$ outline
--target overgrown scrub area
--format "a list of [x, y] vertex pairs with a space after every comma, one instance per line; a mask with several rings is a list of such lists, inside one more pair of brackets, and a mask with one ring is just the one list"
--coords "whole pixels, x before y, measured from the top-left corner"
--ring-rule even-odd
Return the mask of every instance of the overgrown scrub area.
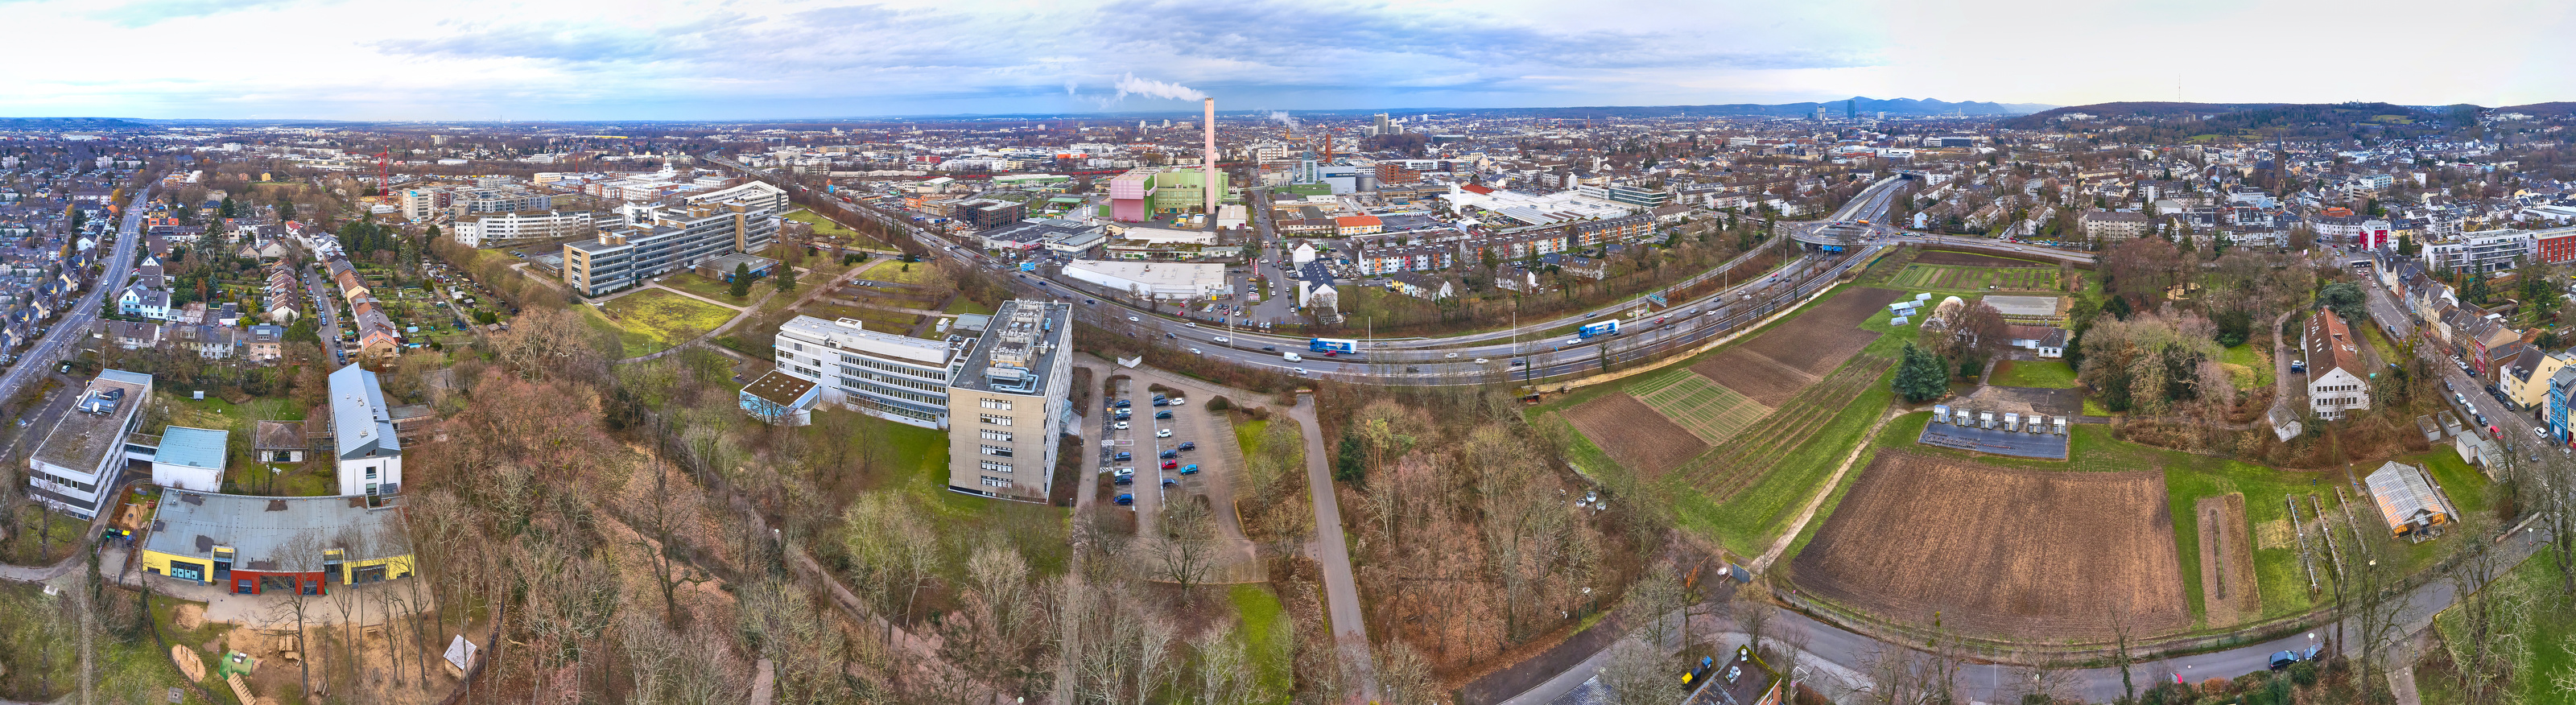
[[1516, 647], [1558, 637], [1616, 600], [1660, 543], [1660, 526], [1634, 512], [1610, 512], [1574, 506], [1594, 489], [1567, 470], [1559, 450], [1511, 418], [1508, 397], [1455, 391], [1404, 398], [1342, 391], [1326, 396], [1325, 417], [1346, 419], [1329, 437], [1339, 437], [1334, 472], [1346, 485], [1340, 492], [1373, 638], [1410, 649], [1434, 677], [1450, 682], [1471, 676]]

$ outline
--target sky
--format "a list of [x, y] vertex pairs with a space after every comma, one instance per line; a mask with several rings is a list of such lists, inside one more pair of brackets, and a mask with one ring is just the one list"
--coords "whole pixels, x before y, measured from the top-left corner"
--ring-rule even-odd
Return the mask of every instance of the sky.
[[1228, 111], [1781, 103], [1869, 96], [2073, 105], [2107, 101], [2472, 103], [2493, 106], [2576, 99], [2574, 2], [2194, 0], [2083, 3], [1976, 0], [1420, 1], [1267, 0], [998, 2], [903, 0], [866, 4], [788, 0], [682, 1], [0, 0], [16, 68], [0, 74], [0, 115], [232, 119], [466, 120], [736, 120], [966, 114], [1066, 114], [1195, 110], [1199, 94]]

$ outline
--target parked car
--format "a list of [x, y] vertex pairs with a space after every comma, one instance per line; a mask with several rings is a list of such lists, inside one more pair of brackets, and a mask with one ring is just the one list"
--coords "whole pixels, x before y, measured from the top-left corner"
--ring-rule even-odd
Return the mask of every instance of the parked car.
[[1130, 426], [1129, 422], [1123, 421], [1118, 421], [1113, 423], [1113, 429], [1118, 430], [1127, 430]]
[[1167, 449], [1162, 451], [1158, 454], [1158, 458], [1163, 459], [1167, 459], [1176, 458], [1178, 453], [1177, 449]]
[[1128, 451], [1118, 451], [1113, 457], [1113, 461], [1125, 462], [1132, 459], [1132, 453]]
[[2301, 660], [2299, 655], [2295, 652], [2285, 650], [2273, 653], [2268, 659], [2270, 670], [2277, 671], [2284, 670]]
[[1160, 420], [1165, 420], [1172, 419], [1173, 415], [1170, 410], [1156, 412], [1154, 418]]
[[1165, 461], [1160, 467], [1167, 470], [1175, 469], [1180, 465], [1175, 461]]
[[1166, 477], [1162, 480], [1161, 485], [1163, 487], [1177, 487], [1180, 483], [1178, 479]]
[[1155, 435], [1158, 438], [1168, 438], [1172, 436], [1172, 432], [1171, 429], [1158, 429]]
[[1113, 406], [1116, 408], [1128, 408], [1132, 406], [1132, 401], [1127, 399], [1120, 399], [1115, 402]]
[[1134, 499], [1132, 494], [1119, 494], [1114, 501], [1115, 504], [1124, 506], [1133, 504]]
[[1178, 474], [1185, 475], [1189, 475], [1196, 474], [1199, 470], [1200, 466], [1197, 464], [1188, 464], [1179, 469]]
[[1134, 481], [1133, 475], [1121, 475], [1113, 478], [1113, 485], [1131, 485]]

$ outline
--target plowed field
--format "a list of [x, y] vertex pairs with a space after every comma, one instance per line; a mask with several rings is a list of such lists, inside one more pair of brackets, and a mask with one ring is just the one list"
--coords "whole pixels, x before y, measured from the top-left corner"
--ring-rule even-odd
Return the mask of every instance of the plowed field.
[[1565, 417], [1584, 436], [1614, 459], [1632, 469], [1645, 473], [1660, 474], [1706, 451], [1708, 446], [1690, 431], [1670, 421], [1650, 407], [1627, 394], [1614, 392], [1566, 410]]
[[1794, 564], [1794, 580], [1804, 590], [1885, 619], [1928, 626], [1937, 612], [1944, 628], [1967, 634], [2017, 638], [2058, 638], [2108, 635], [2113, 614], [2124, 614], [2138, 634], [2172, 633], [2191, 626], [2162, 473], [2157, 470], [2111, 473], [2016, 470], [1883, 449]]

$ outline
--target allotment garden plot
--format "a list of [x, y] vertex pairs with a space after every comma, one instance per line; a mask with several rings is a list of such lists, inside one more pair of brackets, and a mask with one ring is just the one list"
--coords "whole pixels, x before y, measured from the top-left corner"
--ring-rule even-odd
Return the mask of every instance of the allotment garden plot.
[[1692, 366], [1690, 370], [1768, 407], [1776, 408], [1806, 387], [1813, 384], [1878, 338], [1880, 333], [1857, 327], [1901, 294], [1896, 290], [1864, 288], [1846, 292], [1729, 350]]
[[1979, 291], [2000, 290], [2044, 291], [2058, 289], [2058, 270], [2054, 268], [2019, 266], [1992, 267], [1926, 264], [1919, 261], [1908, 265], [1890, 281], [1890, 285], [1915, 290]]
[[1631, 389], [1630, 393], [1660, 414], [1687, 429], [1695, 436], [1709, 444], [1724, 443], [1772, 412], [1771, 408], [1687, 370], [1675, 369], [1651, 377]]
[[1566, 410], [1565, 417], [1577, 430], [1620, 464], [1643, 471], [1658, 471], [1678, 465], [1705, 452], [1709, 446], [1692, 433], [1628, 394], [1613, 392]]
[[2139, 635], [2178, 632], [2192, 625], [2163, 471], [2079, 472], [2010, 469], [1883, 448], [1793, 565], [1796, 585], [1806, 593], [1890, 621], [1929, 627], [1936, 612], [1945, 629], [1971, 635], [2011, 638], [2101, 637], [2110, 633], [2112, 615], [2124, 615]]

